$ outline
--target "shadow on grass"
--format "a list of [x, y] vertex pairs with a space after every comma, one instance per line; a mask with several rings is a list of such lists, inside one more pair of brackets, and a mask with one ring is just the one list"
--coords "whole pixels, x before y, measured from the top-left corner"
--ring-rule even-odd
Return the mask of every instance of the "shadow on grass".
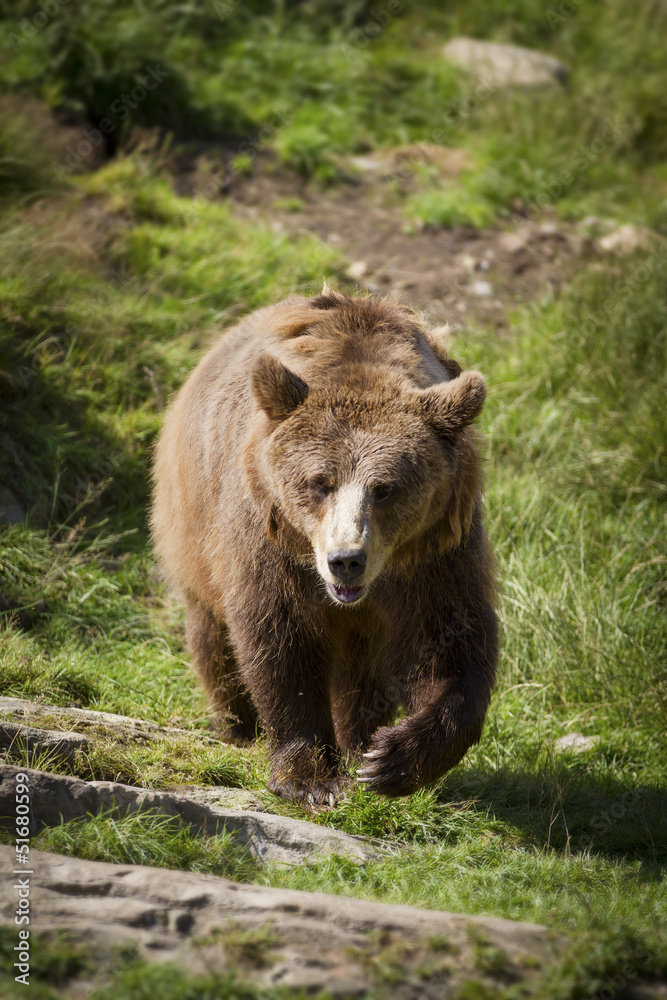
[[0, 466], [2, 477], [38, 526], [73, 520], [84, 505], [88, 515], [99, 513], [102, 493], [105, 506], [125, 528], [138, 528], [145, 532], [145, 511], [148, 497], [147, 452], [150, 442], [131, 440], [97, 408], [88, 385], [70, 384], [75, 380], [72, 368], [62, 361], [71, 348], [72, 335], [69, 330], [52, 328], [43, 337], [32, 337], [34, 330], [25, 327], [20, 337], [15, 326], [0, 321], [0, 358], [5, 369], [5, 405], [0, 421], [0, 436], [5, 445]]
[[633, 783], [630, 777], [624, 781], [610, 774], [582, 773], [584, 765], [578, 762], [559, 761], [538, 770], [502, 768], [496, 771], [466, 770], [445, 780], [436, 801], [450, 805], [460, 803], [462, 808], [483, 814], [487, 820], [498, 821], [528, 846], [564, 853], [588, 852], [613, 858], [632, 858], [652, 868], [667, 866], [667, 788], [657, 783]]

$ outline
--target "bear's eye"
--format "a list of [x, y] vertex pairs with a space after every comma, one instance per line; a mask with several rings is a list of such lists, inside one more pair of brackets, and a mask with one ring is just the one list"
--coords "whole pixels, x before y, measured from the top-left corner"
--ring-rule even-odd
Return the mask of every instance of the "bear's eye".
[[325, 477], [319, 476], [308, 481], [307, 486], [308, 493], [317, 498], [324, 498], [331, 494], [334, 488], [331, 482], [327, 479]]
[[388, 483], [376, 484], [372, 487], [372, 491], [375, 502], [380, 503], [385, 502], [394, 497], [397, 491], [396, 487], [392, 484]]

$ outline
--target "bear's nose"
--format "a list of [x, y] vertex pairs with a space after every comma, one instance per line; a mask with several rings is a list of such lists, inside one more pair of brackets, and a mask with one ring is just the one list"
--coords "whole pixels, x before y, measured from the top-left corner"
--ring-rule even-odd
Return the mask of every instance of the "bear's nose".
[[352, 580], [362, 576], [366, 567], [367, 557], [363, 549], [359, 548], [353, 549], [338, 549], [333, 551], [328, 554], [328, 565], [332, 574], [339, 579], [346, 581]]

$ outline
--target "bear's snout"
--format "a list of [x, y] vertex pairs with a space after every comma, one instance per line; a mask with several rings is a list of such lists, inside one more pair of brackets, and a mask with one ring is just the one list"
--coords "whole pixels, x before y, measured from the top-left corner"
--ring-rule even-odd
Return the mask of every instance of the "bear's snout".
[[366, 586], [360, 583], [367, 566], [367, 552], [359, 546], [352, 548], [338, 548], [330, 551], [327, 556], [327, 565], [335, 581], [328, 583], [330, 592], [338, 603], [347, 604], [357, 603], [367, 590]]
[[361, 548], [351, 548], [349, 549], [336, 549], [328, 554], [327, 560], [328, 566], [333, 576], [342, 583], [349, 583], [361, 577], [366, 569], [367, 559], [366, 552]]

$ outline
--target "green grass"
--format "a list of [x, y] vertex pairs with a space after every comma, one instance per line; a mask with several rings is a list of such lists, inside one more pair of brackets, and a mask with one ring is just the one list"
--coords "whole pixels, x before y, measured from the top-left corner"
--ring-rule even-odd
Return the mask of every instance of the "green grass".
[[[312, 290], [321, 285], [323, 271], [336, 274], [337, 258], [333, 251], [313, 238], [295, 242], [264, 227], [244, 228], [224, 205], [176, 198], [151, 158], [136, 156], [114, 162], [91, 177], [71, 196], [32, 210], [29, 222], [20, 212], [8, 210], [0, 246], [0, 354], [5, 405], [0, 425], [7, 446], [3, 461], [3, 478], [41, 523], [74, 524], [100, 507], [96, 500], [104, 494], [104, 510], [114, 513], [114, 527], [134, 528], [143, 523], [147, 493], [147, 458], [166, 400], [188, 371], [192, 355], [213, 332], [213, 325], [266, 302], [279, 290]], [[20, 438], [10, 432], [15, 422], [21, 424]]]
[[[213, 973], [191, 976], [170, 965], [156, 966], [141, 960], [135, 960], [125, 969], [121, 969], [110, 984], [94, 991], [91, 995], [91, 1000], [149, 1000], [157, 996], [169, 1000], [305, 1000], [314, 994], [278, 986], [263, 986], [250, 982], [245, 978], [239, 978], [234, 971], [227, 973]], [[326, 995], [319, 993], [314, 1000], [327, 1000]]]
[[185, 868], [190, 871], [212, 874], [237, 881], [248, 881], [257, 875], [258, 865], [249, 855], [235, 845], [231, 833], [213, 837], [197, 837], [169, 818], [147, 812], [119, 819], [108, 817], [103, 814], [45, 830], [32, 840], [32, 845], [35, 849], [55, 852], [96, 861], [143, 865], [164, 868]]
[[477, 196], [457, 183], [451, 183], [444, 188], [434, 187], [420, 191], [407, 200], [405, 208], [406, 214], [411, 218], [417, 219], [427, 227], [444, 227], [449, 228], [459, 225], [470, 225], [478, 229], [491, 225], [495, 220], [495, 211], [486, 198]]
[[[359, 793], [316, 821], [393, 842], [394, 852], [361, 868], [335, 858], [299, 868], [246, 868], [220, 841], [197, 840], [154, 819], [81, 822], [41, 834], [34, 847], [206, 872], [228, 863], [230, 876], [272, 884], [540, 922], [572, 936], [572, 948], [536, 989], [535, 997], [584, 998], [628, 965], [648, 976], [667, 975], [665, 947], [667, 628], [665, 614], [664, 539], [667, 286], [664, 249], [582, 268], [566, 290], [515, 310], [508, 335], [473, 327], [452, 346], [460, 362], [483, 370], [491, 390], [484, 417], [487, 521], [500, 568], [503, 647], [500, 676], [482, 742], [437, 787], [397, 801]], [[56, 184], [47, 153], [13, 106], [0, 127], [0, 180], [3, 184], [0, 248], [0, 479], [26, 514], [25, 523], [0, 527], [0, 693], [131, 714], [193, 730], [179, 739], [115, 742], [104, 732], [96, 749], [58, 770], [161, 787], [224, 783], [255, 791], [266, 785], [266, 746], [238, 753], [201, 740], [211, 719], [187, 663], [181, 609], [164, 590], [148, 545], [146, 523], [151, 451], [167, 400], [218, 331], [247, 311], [293, 292], [316, 292], [324, 275], [340, 287], [346, 262], [313, 237], [294, 238], [233, 215], [224, 199], [178, 198], [168, 180], [168, 152], [123, 154], [98, 172]], [[133, 6], [103, 4], [45, 28], [0, 70], [2, 81], [83, 117], [83, 97], [101, 102], [152, 56], [144, 41], [157, 31], [175, 81], [158, 109], [143, 103], [134, 124], [162, 124], [172, 104], [174, 133], [234, 138], [238, 169], [253, 170], [252, 153], [237, 147], [281, 109], [288, 115], [266, 140], [286, 166], [330, 184], [345, 174], [345, 154], [424, 139], [465, 146], [474, 165], [453, 185], [418, 170], [404, 211], [430, 225], [484, 224], [519, 210], [530, 215], [545, 191], [557, 212], [577, 218], [592, 212], [664, 227], [664, 89], [659, 55], [664, 16], [650, 4], [640, 16], [628, 0], [584, 4], [554, 30], [536, 2], [412, 7], [352, 58], [354, 11], [346, 24], [318, 8], [309, 24], [292, 25], [293, 7], [248, 2], [226, 20], [204, 7], [176, 13], [158, 29], [162, 5], [145, 4], [137, 34], [110, 72], [108, 57], [74, 65], [75, 53], [107, 52], [109, 27], [128, 33]], [[539, 46], [573, 67], [569, 91], [493, 95], [466, 118], [456, 117], [470, 84], [438, 57], [439, 39], [456, 32]], [[630, 123], [566, 185], [553, 180], [594, 140], [607, 116]], [[162, 995], [162, 971], [130, 963], [100, 998], [141, 997], [141, 975]], [[175, 977], [173, 997], [242, 996], [235, 985], [187, 984]], [[583, 754], [556, 755], [554, 741], [573, 730], [598, 740]], [[48, 60], [60, 31], [69, 31], [62, 64]], [[484, 997], [483, 984], [469, 984], [463, 995]], [[0, 4], [3, 31], [15, 14]], [[481, 964], [499, 961], [479, 944]]]
[[[226, 8], [209, 0], [177, 9], [163, 0], [143, 4], [107, 0], [62, 10], [22, 43], [18, 26], [35, 13], [28, 2], [0, 4], [0, 39], [8, 55], [0, 79], [6, 90], [34, 95], [49, 106], [64, 109], [81, 128], [96, 127], [105, 116], [112, 124], [111, 140], [123, 144], [133, 125], [156, 128], [190, 144], [215, 138], [251, 163], [259, 148], [273, 148], [282, 162], [325, 184], [344, 176], [341, 156], [421, 140], [466, 147], [475, 153], [475, 169], [455, 185], [427, 184], [416, 214], [433, 224], [447, 224], [454, 209], [442, 207], [457, 194], [470, 208], [463, 220], [481, 226], [492, 215], [541, 214], [543, 204], [567, 215], [618, 214], [653, 225], [665, 226], [666, 103], [662, 55], [667, 34], [667, 14], [658, 0], [637, 7], [629, 0], [577, 5], [571, 16], [555, 20], [546, 15], [560, 8], [528, 0], [478, 6], [458, 1], [444, 6], [431, 0], [403, 6], [380, 31], [373, 30], [372, 4], [311, 5], [305, 19], [298, 4], [251, 0]], [[571, 71], [568, 87], [478, 93], [477, 83], [442, 58], [442, 44], [456, 33], [538, 48], [562, 60]], [[141, 83], [148, 67], [161, 66], [167, 76], [148, 93]], [[31, 185], [35, 180], [11, 170], [12, 184]], [[64, 165], [66, 153], [51, 149], [48, 160]], [[138, 85], [144, 91], [139, 100], [126, 99]], [[0, 136], [0, 181], [5, 141]]]
[[[359, 869], [337, 858], [296, 869], [266, 869], [251, 876], [270, 884], [541, 922], [562, 931], [646, 944], [643, 972], [664, 968], [664, 868], [667, 852], [665, 801], [665, 636], [663, 568], [658, 542], [664, 523], [664, 415], [665, 271], [640, 257], [615, 265], [615, 271], [582, 273], [563, 298], [517, 311], [511, 335], [500, 340], [476, 329], [457, 342], [455, 356], [484, 370], [492, 389], [485, 417], [488, 524], [500, 566], [504, 641], [500, 678], [482, 741], [438, 787], [399, 801], [358, 793], [318, 821], [397, 843], [397, 854]], [[59, 527], [55, 512], [73, 507], [77, 494], [65, 485], [44, 529], [21, 524], [2, 529], [3, 595], [17, 605], [2, 634], [2, 691], [198, 726], [206, 724], [206, 705], [190, 677], [178, 606], [163, 592], [146, 548], [143, 503], [152, 434], [160, 419], [154, 391], [166, 397], [203, 349], [214, 309], [236, 301], [228, 288], [209, 293], [209, 256], [189, 256], [183, 241], [212, 251], [223, 220], [229, 233], [244, 235], [223, 207], [201, 218], [196, 205], [172, 196], [159, 176], [129, 189], [141, 166], [133, 159], [87, 181], [107, 189], [102, 203], [130, 213], [131, 225], [102, 252], [125, 260], [125, 280], [100, 336], [85, 309], [99, 316], [99, 306], [75, 299], [87, 334], [70, 351], [32, 355], [34, 412], [49, 393], [81, 385], [83, 415], [93, 407], [101, 428], [112, 422], [122, 446], [131, 423], [122, 401], [152, 429], [136, 448], [133, 530], [125, 507], [113, 503], [115, 481], [88, 502], [98, 520], [87, 524], [85, 503], [71, 524]], [[258, 790], [265, 780], [265, 749], [240, 759], [185, 737], [181, 743], [114, 747], [107, 742], [77, 765], [83, 777], [114, 777], [162, 787], [180, 783], [230, 783]], [[91, 857], [133, 858], [197, 870], [214, 870], [217, 849], [156, 827], [119, 838], [115, 824], [100, 820], [42, 834], [41, 846]], [[241, 306], [287, 292], [288, 280], [272, 235], [245, 232], [245, 243], [222, 246], [221, 255], [235, 254]], [[10, 276], [14, 307], [22, 303], [37, 327], [28, 293], [45, 262], [31, 257]], [[89, 436], [89, 453], [63, 447], [58, 475], [62, 484], [74, 482], [81, 461], [92, 477], [98, 439]], [[153, 383], [126, 369], [130, 346], [167, 357]], [[598, 745], [582, 755], [555, 756], [553, 742], [571, 729], [599, 737]], [[147, 335], [135, 345], [137, 327], [124, 321], [159, 308], [172, 318], [156, 342]], [[67, 260], [40, 309], [47, 322], [74, 280]], [[153, 199], [167, 199], [171, 221], [158, 225], [134, 214]], [[91, 268], [84, 280], [111, 302], [119, 287]], [[265, 267], [262, 294], [244, 285], [244, 267], [252, 274]], [[107, 365], [115, 377], [100, 379], [93, 394], [86, 374]], [[196, 288], [199, 264], [202, 299], [187, 303], [176, 291]], [[309, 245], [290, 244], [287, 251], [309, 267]], [[49, 490], [48, 472], [26, 461], [24, 468]], [[51, 432], [71, 436], [71, 424], [63, 423]], [[18, 628], [21, 613], [30, 616], [26, 630]], [[173, 219], [195, 217], [191, 229]]]

